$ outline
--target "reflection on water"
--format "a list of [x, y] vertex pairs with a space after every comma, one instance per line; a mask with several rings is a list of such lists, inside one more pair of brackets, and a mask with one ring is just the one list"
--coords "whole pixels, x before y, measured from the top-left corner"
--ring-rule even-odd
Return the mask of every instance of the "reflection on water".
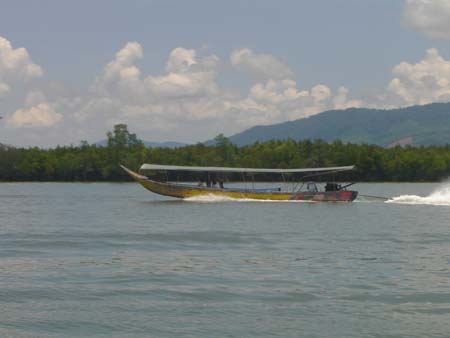
[[[149, 193], [136, 184], [0, 184], [0, 337], [227, 337], [409, 337], [446, 336], [450, 330], [448, 318], [450, 311], [450, 216], [447, 206], [416, 204], [412, 206], [373, 200], [360, 203], [276, 203], [211, 200], [174, 200]], [[433, 184], [361, 184], [358, 189], [367, 195], [393, 196], [392, 201], [400, 201], [401, 195], [427, 196], [428, 201], [442, 199], [446, 192]]]

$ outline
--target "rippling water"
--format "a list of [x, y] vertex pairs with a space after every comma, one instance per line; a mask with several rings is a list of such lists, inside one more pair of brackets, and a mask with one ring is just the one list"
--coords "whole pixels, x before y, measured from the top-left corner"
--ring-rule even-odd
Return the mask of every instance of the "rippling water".
[[396, 197], [388, 203], [362, 198], [353, 203], [268, 203], [249, 201], [179, 201], [160, 197], [146, 191], [136, 184], [91, 184], [24, 183], [0, 185], [0, 337], [343, 337], [437, 337], [450, 336], [450, 195], [447, 203], [430, 203], [434, 195], [445, 202], [445, 187], [433, 193], [440, 186], [433, 184], [360, 184], [356, 187], [362, 194]]

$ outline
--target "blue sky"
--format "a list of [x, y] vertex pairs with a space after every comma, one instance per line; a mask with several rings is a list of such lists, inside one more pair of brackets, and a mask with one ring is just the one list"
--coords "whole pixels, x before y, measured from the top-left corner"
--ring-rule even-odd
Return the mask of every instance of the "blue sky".
[[[91, 142], [102, 139], [115, 122], [127, 123], [141, 138], [154, 141], [174, 140], [192, 142], [206, 140], [221, 132], [229, 135], [256, 124], [268, 124], [305, 117], [333, 108], [342, 109], [353, 106], [386, 108], [448, 100], [450, 90], [446, 80], [449, 76], [447, 61], [450, 57], [450, 0], [336, 0], [290, 1], [49, 1], [0, 0], [0, 37], [5, 40], [0, 58], [0, 111], [3, 115], [0, 142], [21, 145], [54, 146], [58, 144], [77, 144], [82, 138]], [[26, 55], [17, 52], [18, 48], [25, 48]], [[13, 68], [8, 58], [12, 59], [16, 60]]]

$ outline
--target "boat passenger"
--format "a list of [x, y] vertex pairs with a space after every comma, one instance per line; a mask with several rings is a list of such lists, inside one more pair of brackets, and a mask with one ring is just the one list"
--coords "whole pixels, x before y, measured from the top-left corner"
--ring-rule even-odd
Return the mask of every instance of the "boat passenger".
[[332, 182], [327, 182], [325, 187], [325, 191], [338, 191], [342, 189], [342, 186], [339, 184]]
[[313, 182], [308, 182], [307, 185], [307, 190], [308, 192], [312, 192], [313, 193], [318, 192], [318, 189], [315, 183]]

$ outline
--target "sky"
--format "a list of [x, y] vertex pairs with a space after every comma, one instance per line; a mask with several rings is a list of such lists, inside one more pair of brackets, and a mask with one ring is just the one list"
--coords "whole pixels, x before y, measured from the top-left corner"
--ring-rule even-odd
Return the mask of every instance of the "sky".
[[175, 141], [191, 143], [211, 139], [220, 133], [231, 135], [255, 125], [265, 125], [307, 117], [327, 110], [363, 107], [386, 109], [421, 104], [450, 101], [450, 0], [284, 0], [279, 1], [211, 0], [197, 1], [145, 0], [50, 1], [0, 0], [0, 117], [0, 143], [22, 146], [54, 147], [58, 145], [78, 145], [82, 139], [91, 143], [105, 139], [105, 135], [116, 123], [124, 123], [140, 138], [147, 141]]

